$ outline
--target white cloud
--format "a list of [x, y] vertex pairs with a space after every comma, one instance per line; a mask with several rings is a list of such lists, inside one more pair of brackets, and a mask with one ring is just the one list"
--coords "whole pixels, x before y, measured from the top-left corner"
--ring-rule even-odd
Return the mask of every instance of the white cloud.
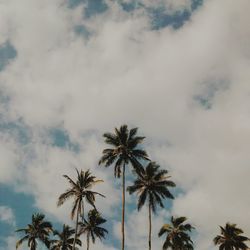
[[7, 223], [12, 226], [15, 226], [15, 219], [12, 209], [8, 207], [4, 206], [0, 206], [0, 221]]
[[[1, 89], [10, 96], [7, 116], [14, 120], [20, 117], [31, 128], [33, 141], [16, 155], [19, 144], [3, 137], [0, 147], [2, 157], [1, 170], [4, 182], [14, 179], [20, 154], [24, 166], [18, 169], [21, 182], [17, 188], [35, 194], [36, 206], [64, 221], [70, 208], [70, 203], [60, 210], [55, 207], [58, 194], [64, 191], [66, 187], [62, 174], [74, 175], [74, 167], [90, 168], [96, 175], [106, 181], [99, 190], [107, 195], [108, 199], [98, 202], [105, 215], [111, 217], [115, 207], [119, 206], [119, 192], [114, 185], [112, 169], [104, 169], [97, 167], [97, 161], [104, 146], [98, 136], [105, 131], [109, 131], [123, 123], [139, 126], [143, 134], [147, 136], [147, 148], [152, 158], [171, 170], [170, 175], [185, 192], [174, 201], [173, 213], [186, 216], [197, 226], [199, 249], [207, 250], [212, 248], [210, 239], [220, 230], [216, 227], [229, 221], [237, 223], [250, 235], [250, 228], [246, 221], [250, 204], [248, 191], [249, 161], [248, 142], [250, 115], [249, 103], [250, 84], [249, 64], [250, 53], [249, 46], [250, 34], [248, 26], [250, 19], [248, 13], [250, 2], [246, 0], [234, 1], [207, 1], [180, 30], [174, 30], [168, 27], [158, 31], [150, 31], [148, 23], [148, 17], [142, 12], [132, 15], [124, 12], [116, 5], [109, 3], [111, 7], [106, 13], [88, 20], [80, 20], [80, 9], [72, 10], [66, 8], [61, 1], [45, 2], [25, 0], [22, 4], [17, 1], [1, 1], [1, 15], [0, 33], [14, 45], [18, 53], [16, 60], [0, 75]], [[50, 146], [41, 130], [61, 125], [69, 134], [72, 140], [80, 144], [80, 153], [74, 153], [67, 149], [60, 149]], [[128, 218], [128, 243], [131, 250], [146, 243], [136, 241], [138, 234], [146, 236], [146, 227], [140, 233], [138, 227], [143, 223], [143, 212], [138, 216], [133, 212]], [[73, 26], [81, 21], [91, 30], [92, 34], [88, 41], [74, 34]], [[200, 102], [193, 98], [198, 95], [209, 99], [212, 109], [205, 109]], [[177, 4], [173, 8], [185, 5], [186, 1], [166, 1]], [[212, 96], [207, 96], [207, 90], [217, 87]], [[130, 235], [133, 228], [138, 228]]]
[[17, 146], [15, 141], [8, 135], [6, 134], [0, 133], [0, 152], [1, 156], [0, 161], [0, 183], [4, 183], [5, 184], [9, 183], [15, 176], [17, 172], [19, 160], [20, 159], [19, 150]]
[[[17, 237], [13, 236], [10, 236], [6, 238], [5, 239], [4, 241], [6, 245], [3, 247], [0, 246], [0, 250], [12, 250], [16, 248], [16, 241], [18, 240]], [[24, 245], [22, 246], [20, 246], [19, 250], [24, 250], [26, 249]]]

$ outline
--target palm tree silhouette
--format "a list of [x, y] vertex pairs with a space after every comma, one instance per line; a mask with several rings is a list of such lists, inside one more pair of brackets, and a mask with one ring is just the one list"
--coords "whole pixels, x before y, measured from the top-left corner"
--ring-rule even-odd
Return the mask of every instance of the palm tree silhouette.
[[[71, 237], [75, 234], [75, 230], [64, 224], [62, 232], [54, 231], [54, 235], [58, 236], [59, 239], [57, 240], [51, 240], [51, 244], [52, 244], [51, 250], [72, 250], [73, 248], [74, 237]], [[80, 246], [81, 246], [81, 241], [78, 239], [76, 239], [76, 244]]]
[[192, 229], [195, 229], [190, 225], [192, 224], [182, 224], [188, 219], [185, 217], [180, 217], [174, 218], [172, 215], [171, 220], [171, 224], [164, 224], [160, 230], [158, 235], [159, 237], [166, 233], [167, 235], [165, 241], [163, 245], [163, 250], [171, 249], [174, 250], [193, 250], [193, 243], [188, 233], [189, 231], [190, 233]]
[[221, 231], [221, 235], [217, 235], [213, 240], [215, 245], [219, 245], [219, 249], [222, 250], [244, 250], [248, 249], [248, 246], [244, 242], [250, 240], [248, 237], [240, 235], [243, 233], [244, 233], [242, 229], [236, 227], [238, 226], [235, 224], [226, 223], [226, 226], [223, 228], [224, 227], [220, 226]]
[[124, 222], [125, 218], [125, 166], [131, 163], [135, 170], [138, 172], [142, 167], [138, 160], [149, 160], [145, 151], [137, 147], [143, 141], [145, 137], [136, 136], [138, 128], [134, 128], [128, 131], [127, 125], [122, 125], [119, 129], [115, 128], [115, 133], [106, 133], [102, 136], [105, 138], [105, 142], [113, 148], [108, 148], [103, 150], [103, 154], [98, 164], [103, 164], [106, 168], [114, 163], [114, 173], [115, 177], [120, 178], [122, 173], [122, 221], [121, 225], [122, 237], [122, 242], [121, 246], [122, 250], [124, 250], [125, 240]]
[[31, 224], [28, 224], [27, 228], [19, 229], [15, 231], [18, 232], [24, 232], [25, 236], [16, 242], [16, 249], [18, 249], [21, 244], [25, 241], [28, 241], [28, 246], [30, 250], [36, 250], [37, 246], [37, 240], [38, 240], [43, 243], [49, 248], [50, 244], [49, 238], [49, 234], [53, 231], [51, 222], [45, 221], [44, 222], [45, 215], [44, 215], [40, 213], [37, 213], [32, 215], [32, 220]]
[[97, 237], [101, 240], [103, 239], [108, 232], [105, 228], [99, 226], [106, 222], [106, 220], [105, 219], [101, 217], [100, 213], [95, 209], [92, 210], [90, 210], [88, 214], [88, 220], [85, 220], [84, 218], [84, 222], [80, 222], [79, 224], [80, 226], [79, 235], [82, 234], [86, 234], [87, 240], [87, 250], [89, 250], [90, 241], [90, 237], [91, 235], [92, 242], [95, 243], [95, 237]]
[[104, 181], [102, 180], [97, 180], [95, 176], [93, 176], [89, 170], [85, 171], [85, 173], [82, 169], [80, 172], [76, 169], [77, 174], [77, 178], [75, 182], [68, 176], [67, 175], [63, 175], [69, 182], [71, 188], [67, 189], [66, 192], [60, 195], [58, 201], [57, 205], [60, 206], [68, 199], [70, 198], [74, 198], [73, 209], [72, 207], [71, 215], [71, 219], [73, 219], [76, 214], [76, 218], [75, 235], [73, 245], [73, 250], [75, 249], [76, 240], [77, 236], [79, 216], [81, 215], [84, 220], [84, 200], [90, 204], [91, 206], [95, 208], [95, 195], [99, 195], [103, 197], [105, 197], [103, 195], [97, 192], [92, 191], [91, 189], [93, 185]]
[[169, 172], [166, 170], [159, 170], [160, 166], [153, 162], [149, 162], [145, 169], [141, 169], [141, 171], [137, 173], [139, 177], [135, 181], [133, 185], [128, 187], [127, 189], [129, 192], [131, 194], [135, 192], [139, 195], [138, 204], [138, 210], [140, 210], [147, 200], [148, 205], [149, 219], [149, 236], [148, 240], [149, 250], [151, 250], [151, 233], [152, 229], [151, 216], [151, 211], [156, 212], [156, 206], [165, 207], [162, 200], [168, 198], [172, 199], [174, 198], [168, 189], [168, 187], [175, 187], [175, 183], [169, 180], [169, 176], [165, 175]]

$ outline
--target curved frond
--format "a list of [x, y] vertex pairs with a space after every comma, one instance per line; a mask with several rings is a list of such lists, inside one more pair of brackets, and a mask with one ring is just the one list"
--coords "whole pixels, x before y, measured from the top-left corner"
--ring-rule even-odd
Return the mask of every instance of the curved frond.
[[185, 217], [178, 217], [174, 219], [173, 220], [173, 224], [176, 228], [178, 226], [187, 220], [187, 218]]
[[133, 137], [137, 134], [138, 128], [137, 127], [135, 128], [130, 129], [129, 134], [128, 141], [129, 139], [129, 141], [133, 139]]
[[115, 146], [119, 146], [119, 141], [116, 135], [111, 133], [104, 133], [103, 136], [105, 138], [105, 142], [110, 145]]
[[142, 185], [135, 184], [131, 186], [128, 186], [127, 188], [127, 192], [128, 190], [129, 194], [131, 194], [135, 192], [140, 190], [142, 187]]
[[18, 249], [21, 244], [25, 241], [28, 240], [29, 236], [27, 235], [25, 236], [16, 242], [16, 249]]
[[[77, 188], [77, 184], [67, 175], [63, 175], [63, 177], [67, 179], [69, 182], [72, 188]], [[79, 177], [79, 173], [77, 169], [76, 170]]]
[[81, 201], [78, 199], [77, 198], [74, 202], [73, 207], [71, 211], [71, 217], [72, 221], [74, 217], [75, 217], [76, 211], [79, 207], [80, 205], [81, 207]]
[[147, 196], [147, 192], [148, 191], [144, 190], [139, 197], [138, 202], [138, 206], [137, 207], [139, 211], [145, 203]]
[[158, 234], [159, 237], [163, 235], [164, 233], [169, 232], [170, 232], [172, 228], [170, 224], [164, 224], [160, 230]]

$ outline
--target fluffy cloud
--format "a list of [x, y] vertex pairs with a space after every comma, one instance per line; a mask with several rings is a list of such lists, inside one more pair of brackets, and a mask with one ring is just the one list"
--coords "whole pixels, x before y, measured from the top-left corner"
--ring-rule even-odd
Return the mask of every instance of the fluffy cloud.
[[11, 226], [15, 226], [15, 219], [12, 209], [8, 207], [4, 206], [0, 206], [0, 221], [10, 224]]
[[[13, 249], [17, 248], [16, 247], [16, 242], [18, 239], [14, 236], [10, 236], [5, 239], [4, 240], [4, 241], [6, 245], [7, 246], [1, 247], [0, 245], [0, 250]], [[19, 250], [25, 250], [26, 248], [24, 246], [20, 246]]]
[[[16, 223], [14, 214], [11, 208], [6, 206], [0, 206], [0, 223], [4, 223], [7, 224], [14, 230], [15, 226], [16, 228]], [[5, 245], [6, 243], [7, 249], [15, 249], [15, 243], [17, 239], [16, 238], [13, 234], [12, 234], [7, 237], [0, 237], [0, 240], [4, 242]], [[0, 249], [2, 250], [6, 249], [5, 247], [1, 247], [0, 245]], [[7, 225], [2, 224], [5, 226]], [[2, 228], [1, 230], [3, 230]]]
[[19, 150], [17, 146], [16, 141], [14, 140], [8, 135], [1, 133], [0, 134], [0, 150], [1, 156], [0, 163], [1, 167], [0, 172], [0, 183], [2, 183], [6, 184], [14, 178], [17, 172], [18, 166], [18, 165], [20, 158]]
[[[249, 48], [250, 32], [248, 26], [250, 19], [248, 12], [250, 2], [246, 0], [234, 1], [207, 1], [191, 18], [184, 26], [177, 30], [167, 27], [157, 31], [150, 30], [149, 19], [145, 12], [126, 13], [116, 4], [108, 1], [109, 9], [100, 15], [86, 19], [81, 16], [82, 6], [74, 9], [68, 9], [62, 0], [42, 2], [32, 0], [18, 1], [13, 0], [0, 2], [1, 20], [0, 25], [1, 43], [9, 40], [17, 50], [17, 57], [0, 75], [1, 90], [9, 97], [8, 107], [3, 111], [11, 121], [20, 119], [31, 129], [31, 139], [25, 148], [19, 149], [20, 145], [13, 139], [6, 139], [6, 135], [2, 136], [0, 147], [2, 155], [1, 181], [5, 183], [15, 178], [15, 172], [18, 168], [20, 182], [17, 190], [31, 193], [35, 196], [36, 206], [61, 221], [68, 222], [67, 216], [71, 207], [70, 203], [59, 210], [55, 206], [58, 195], [65, 190], [66, 182], [60, 175], [64, 174], [75, 175], [75, 167], [91, 169], [97, 177], [104, 179], [106, 183], [95, 188], [109, 197], [103, 201], [97, 201], [105, 216], [112, 218], [113, 214], [117, 215], [114, 208], [119, 207], [119, 181], [114, 182], [112, 169], [97, 168], [97, 162], [104, 147], [100, 134], [124, 123], [141, 127], [140, 132], [147, 136], [146, 145], [151, 157], [169, 170], [172, 177], [183, 190], [184, 194], [177, 196], [173, 206], [173, 214], [187, 216], [200, 233], [197, 239], [198, 249], [212, 250], [211, 241], [219, 225], [229, 221], [237, 223], [250, 235], [250, 228], [245, 219], [249, 214], [249, 166], [248, 140], [250, 116], [249, 87], [250, 52]], [[146, 213], [134, 212], [128, 216], [127, 233], [130, 240], [127, 244], [129, 249], [143, 247], [146, 243], [137, 241], [138, 236], [146, 237], [145, 219]], [[63, 127], [73, 141], [79, 145], [79, 152], [53, 146], [44, 131], [57, 126]], [[88, 39], [75, 33], [74, 28], [78, 24], [85, 25], [92, 35]], [[190, 1], [159, 1], [175, 8], [189, 8]], [[161, 214], [156, 219], [157, 228], [167, 215]], [[19, 159], [22, 163], [22, 167], [17, 168]], [[140, 233], [141, 223], [144, 229]]]

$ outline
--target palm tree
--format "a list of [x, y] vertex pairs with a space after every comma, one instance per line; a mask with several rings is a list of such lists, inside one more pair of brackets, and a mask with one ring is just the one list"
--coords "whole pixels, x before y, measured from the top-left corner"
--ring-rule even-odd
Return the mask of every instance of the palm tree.
[[193, 250], [193, 243], [188, 233], [189, 231], [190, 233], [192, 229], [195, 229], [190, 225], [192, 224], [182, 224], [188, 219], [185, 217], [180, 217], [174, 218], [172, 215], [171, 220], [171, 224], [164, 224], [160, 230], [158, 235], [159, 237], [166, 233], [167, 234], [166, 239], [163, 245], [163, 250], [171, 249], [174, 250]]
[[221, 235], [217, 235], [213, 240], [215, 245], [219, 245], [219, 249], [222, 250], [244, 250], [248, 249], [248, 246], [243, 242], [250, 240], [248, 237], [240, 235], [243, 233], [243, 230], [239, 228], [237, 228], [236, 224], [234, 224], [226, 223], [226, 226], [223, 228], [224, 227], [220, 226], [221, 231]]
[[26, 235], [16, 242], [16, 250], [24, 241], [28, 241], [28, 246], [30, 250], [36, 250], [37, 246], [37, 240], [41, 241], [43, 243], [49, 248], [50, 244], [49, 238], [49, 234], [53, 231], [51, 222], [45, 221], [44, 222], [45, 215], [38, 213], [32, 215], [32, 220], [31, 224], [28, 224], [27, 228], [19, 229], [15, 231], [18, 232], [24, 232], [25, 234]]
[[146, 168], [137, 173], [139, 177], [135, 181], [133, 185], [128, 187], [127, 189], [129, 192], [131, 194], [135, 192], [139, 195], [138, 204], [137, 206], [139, 211], [147, 200], [148, 205], [149, 217], [149, 237], [148, 242], [149, 246], [149, 250], [151, 250], [151, 233], [152, 229], [151, 220], [151, 211], [156, 212], [157, 205], [164, 208], [163, 199], [168, 198], [172, 199], [174, 198], [168, 189], [168, 187], [174, 187], [175, 183], [167, 179], [171, 176], [167, 176], [168, 170], [159, 170], [160, 166], [153, 162], [149, 162]]
[[98, 164], [103, 164], [106, 168], [114, 163], [114, 173], [115, 177], [120, 178], [122, 173], [122, 221], [121, 225], [122, 237], [122, 242], [121, 246], [122, 250], [124, 250], [125, 238], [124, 224], [125, 216], [125, 166], [131, 163], [135, 170], [139, 172], [142, 167], [138, 160], [148, 160], [147, 153], [143, 150], [138, 148], [138, 145], [143, 141], [145, 137], [136, 136], [138, 128], [134, 128], [128, 131], [127, 125], [122, 125], [119, 129], [115, 128], [115, 133], [106, 133], [102, 136], [105, 138], [105, 142], [113, 148], [108, 148], [103, 150], [103, 154]]
[[101, 241], [104, 237], [105, 239], [105, 234], [109, 232], [104, 228], [99, 226], [102, 224], [106, 222], [106, 220], [105, 219], [101, 217], [100, 213], [95, 209], [91, 210], [90, 210], [88, 214], [88, 220], [85, 220], [84, 218], [84, 222], [79, 222], [80, 226], [79, 235], [81, 234], [85, 234], [86, 232], [87, 242], [87, 250], [89, 250], [90, 238], [91, 235], [92, 241], [94, 244], [95, 242], [95, 237], [98, 237]]
[[77, 174], [77, 178], [74, 182], [69, 176], [65, 175], [63, 175], [69, 182], [69, 183], [71, 187], [70, 188], [66, 190], [66, 192], [60, 195], [58, 201], [57, 205], [60, 206], [68, 199], [70, 198], [74, 198], [73, 209], [72, 207], [71, 215], [71, 219], [73, 219], [76, 214], [76, 218], [75, 235], [73, 245], [73, 250], [75, 250], [75, 246], [77, 237], [77, 233], [79, 217], [81, 215], [84, 220], [84, 199], [93, 207], [95, 208], [95, 195], [99, 195], [103, 197], [105, 197], [103, 195], [97, 192], [91, 191], [91, 189], [93, 185], [104, 181], [102, 180], [97, 180], [95, 176], [93, 176], [89, 170], [85, 171], [85, 173], [82, 169], [80, 172], [76, 169]]
[[[74, 237], [71, 237], [75, 234], [75, 230], [71, 228], [67, 225], [66, 226], [64, 223], [62, 232], [54, 231], [54, 235], [58, 236], [60, 238], [57, 240], [51, 240], [51, 244], [52, 244], [51, 250], [72, 250], [73, 248]], [[81, 246], [81, 241], [78, 239], [76, 239], [76, 244], [80, 246]]]

